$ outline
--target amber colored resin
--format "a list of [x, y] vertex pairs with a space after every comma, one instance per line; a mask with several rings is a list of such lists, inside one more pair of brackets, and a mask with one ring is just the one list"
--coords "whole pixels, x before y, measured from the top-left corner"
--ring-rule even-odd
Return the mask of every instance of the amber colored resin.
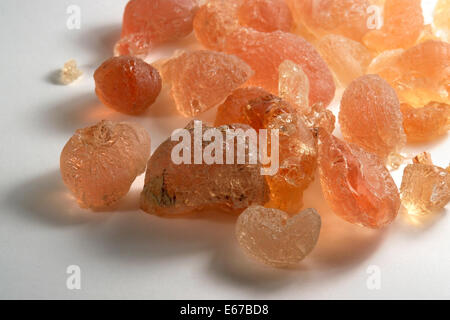
[[379, 52], [401, 48], [409, 48], [415, 44], [422, 32], [424, 25], [424, 19], [421, 4], [421, 0], [386, 0], [384, 8], [384, 24], [380, 29], [371, 31], [366, 34], [363, 40], [365, 45], [370, 49]]
[[139, 58], [128, 56], [112, 57], [101, 64], [97, 69], [94, 74], [96, 89], [96, 93], [99, 99], [107, 106], [122, 113], [134, 115], [141, 114], [147, 110], [149, 106], [153, 104], [160, 93], [162, 84], [160, 75], [156, 69]]
[[433, 24], [436, 34], [443, 40], [449, 42], [450, 40], [450, 0], [439, 0], [436, 5], [434, 11]]
[[60, 159], [60, 168], [63, 181], [77, 199], [80, 206], [84, 208], [101, 209], [110, 207], [127, 194], [132, 183], [138, 175], [144, 172], [147, 160], [150, 153], [150, 138], [146, 130], [135, 124], [103, 120], [94, 126], [78, 130], [67, 143], [62, 151]]
[[324, 129], [319, 129], [318, 164], [322, 189], [326, 200], [335, 213], [349, 222], [371, 228], [381, 228], [391, 223], [397, 215], [400, 207], [400, 199], [397, 187], [389, 172], [384, 165], [383, 161], [377, 156], [368, 152], [356, 145], [344, 142], [329, 134]]
[[382, 158], [387, 158], [390, 154], [399, 152], [406, 143], [406, 136], [403, 127], [403, 120], [400, 108], [400, 104], [394, 89], [384, 80], [376, 75], [366, 75], [353, 81], [347, 88], [344, 93], [339, 114], [339, 121], [344, 138], [348, 141], [357, 144], [365, 149], [378, 155]]
[[238, 19], [241, 26], [249, 27], [262, 32], [271, 32], [279, 30], [288, 32], [292, 29], [293, 21], [292, 16], [289, 8], [284, 0], [243, 0], [238, 10]]
[[172, 40], [178, 39], [188, 35], [192, 30], [193, 17], [198, 7], [198, 0], [130, 0], [127, 5], [124, 12], [121, 38], [116, 45], [114, 49], [115, 55], [132, 55], [134, 56], [145, 55], [158, 44]]
[[[212, 142], [200, 142], [199, 146], [195, 146], [194, 121], [185, 128], [189, 131], [190, 144], [190, 150], [176, 151], [175, 147], [180, 143], [169, 138], [158, 147], [148, 162], [144, 188], [141, 194], [141, 208], [148, 213], [167, 216], [177, 216], [211, 210], [221, 210], [232, 213], [239, 213], [251, 205], [264, 205], [269, 199], [269, 190], [265, 179], [261, 172], [261, 164], [249, 164], [249, 150], [254, 149], [249, 145], [246, 151], [244, 164], [239, 164], [235, 140], [226, 139], [226, 134], [228, 130], [242, 129], [247, 131], [248, 126], [239, 124], [228, 126], [217, 127], [215, 131], [222, 135], [222, 142], [217, 149], [222, 151], [222, 163], [208, 164], [204, 161], [200, 161], [196, 165], [195, 153], [199, 151], [204, 154], [206, 149], [214, 146]], [[187, 153], [187, 158], [190, 163], [185, 162], [177, 163], [172, 156], [172, 152], [179, 154]], [[234, 159], [232, 164], [225, 161], [226, 153], [229, 148], [234, 148]], [[199, 133], [203, 134], [211, 128], [203, 125]]]
[[245, 210], [239, 217], [236, 224], [236, 236], [239, 244], [246, 254], [252, 258], [265, 264], [276, 267], [292, 267], [296, 266], [314, 249], [319, 237], [321, 226], [321, 219], [315, 209], [307, 209], [291, 217], [285, 212], [275, 209], [270, 209], [259, 206], [252, 206]]
[[171, 85], [171, 94], [176, 104], [178, 111], [185, 116], [194, 116], [220, 104], [236, 89], [246, 82], [253, 74], [252, 69], [243, 61], [235, 56], [219, 52], [204, 50], [183, 53], [171, 59], [162, 65], [161, 70], [164, 81]]
[[71, 59], [65, 63], [61, 71], [60, 78], [62, 84], [67, 85], [73, 82], [79, 78], [83, 73], [79, 68], [78, 70], [77, 64], [75, 60]]
[[402, 204], [407, 210], [409, 214], [420, 215], [428, 214], [441, 209], [450, 201], [450, 172], [442, 168], [435, 166], [431, 163], [432, 164], [424, 162], [409, 164], [404, 170], [401, 188], [400, 187], [401, 192]]
[[439, 137], [447, 133], [450, 128], [450, 105], [434, 102], [432, 102], [421, 108], [414, 108], [407, 104], [401, 104], [401, 109], [403, 116], [403, 124], [405, 132], [409, 141], [416, 142], [430, 141]]

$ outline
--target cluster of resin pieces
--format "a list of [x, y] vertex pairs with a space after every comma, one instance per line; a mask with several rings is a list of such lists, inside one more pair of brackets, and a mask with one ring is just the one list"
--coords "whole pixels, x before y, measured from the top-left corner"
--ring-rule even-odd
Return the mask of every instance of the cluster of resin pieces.
[[[179, 217], [221, 211], [237, 215], [236, 234], [239, 245], [248, 256], [274, 267], [295, 267], [312, 251], [319, 239], [321, 219], [315, 209], [304, 209], [303, 194], [318, 175], [325, 200], [334, 213], [350, 223], [374, 229], [383, 228], [394, 221], [402, 205], [412, 214], [426, 214], [441, 210], [450, 200], [450, 170], [434, 166], [428, 153], [423, 153], [404, 169], [400, 191], [386, 166], [398, 167], [404, 159], [400, 154], [407, 143], [430, 141], [445, 135], [450, 128], [450, 0], [439, 0], [434, 11], [433, 23], [425, 26], [421, 0], [130, 0], [125, 8], [121, 36], [114, 48], [114, 56], [100, 65], [94, 75], [97, 96], [102, 103], [115, 111], [134, 116], [165, 103], [155, 103], [165, 87], [180, 116], [195, 118], [216, 107], [214, 124], [198, 126], [194, 119], [178, 135], [189, 142], [182, 147], [173, 136], [161, 143], [150, 158], [150, 138], [145, 129], [133, 124], [103, 120], [94, 126], [78, 130], [65, 146], [61, 155], [61, 171], [63, 179], [82, 207], [100, 210], [114, 206], [126, 195], [136, 177], [146, 170], [144, 186], [140, 198], [140, 207], [144, 212], [166, 217]], [[239, 142], [226, 138], [229, 131], [247, 132], [253, 129], [277, 136], [278, 166], [273, 174], [263, 175], [274, 164], [248, 160], [262, 147], [261, 142], [249, 141], [244, 150], [243, 163], [238, 160]], [[176, 51], [174, 55], [151, 65], [145, 61], [157, 46], [188, 36], [192, 31], [204, 50]], [[339, 86], [342, 90], [338, 120], [343, 139], [333, 136], [337, 117], [328, 109]], [[75, 63], [70, 60], [62, 70], [62, 81], [68, 84], [81, 75]], [[215, 161], [199, 163], [196, 157], [209, 152]], [[197, 135], [211, 137], [212, 130], [219, 135], [208, 141], [197, 141]], [[234, 157], [232, 165], [224, 160], [230, 149]], [[276, 143], [269, 139], [267, 151]], [[174, 154], [184, 160], [175, 162]]]

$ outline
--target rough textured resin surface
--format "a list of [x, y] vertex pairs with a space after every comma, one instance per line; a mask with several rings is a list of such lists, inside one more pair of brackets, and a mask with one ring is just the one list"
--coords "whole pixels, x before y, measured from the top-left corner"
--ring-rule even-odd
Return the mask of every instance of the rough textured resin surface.
[[145, 55], [156, 45], [164, 42], [184, 37], [192, 31], [192, 26], [193, 18], [197, 8], [197, 4], [198, 0], [130, 0], [127, 5], [124, 12], [121, 39], [115, 46], [115, 55]]
[[334, 72], [340, 83], [345, 87], [353, 80], [365, 74], [366, 70], [372, 59], [372, 55], [367, 48], [360, 43], [351, 39], [338, 35], [327, 35], [320, 39], [316, 44], [317, 47], [322, 56]]
[[403, 52], [399, 51], [393, 52], [388, 56], [374, 64], [369, 70], [377, 73], [391, 84], [395, 89], [398, 94], [401, 101], [408, 103], [415, 107], [421, 107], [432, 101], [440, 102], [450, 104], [450, 44], [445, 42], [431, 40], [419, 44]]
[[263, 263], [276, 267], [292, 267], [297, 265], [312, 251], [316, 244], [319, 237], [321, 225], [321, 219], [317, 212], [313, 209], [307, 209], [296, 215], [291, 217], [285, 212], [275, 209], [270, 209], [259, 206], [252, 206], [244, 211], [239, 217], [236, 224], [236, 236], [239, 244], [246, 254], [255, 259]]
[[[159, 146], [148, 162], [144, 188], [141, 195], [141, 208], [148, 213], [169, 216], [177, 216], [207, 210], [222, 210], [238, 214], [251, 205], [262, 205], [269, 200], [269, 190], [263, 175], [261, 175], [261, 164], [249, 164], [248, 158], [253, 147], [246, 148], [246, 164], [237, 164], [237, 152], [234, 153], [234, 164], [228, 164], [223, 157], [223, 164], [207, 164], [203, 161], [199, 164], [195, 164], [194, 154], [199, 150], [203, 152], [215, 144], [210, 142], [203, 142], [198, 148], [194, 144], [194, 126], [192, 121], [187, 127], [191, 141], [190, 149], [187, 158], [192, 164], [183, 163], [175, 164], [171, 156], [174, 148], [179, 142], [168, 139]], [[222, 156], [226, 157], [226, 150], [234, 147], [236, 152], [236, 142], [233, 146], [230, 140], [224, 139], [227, 129], [239, 129], [248, 130], [248, 125], [238, 125], [222, 126], [217, 128], [223, 137], [223, 143], [217, 147], [222, 152]], [[210, 127], [202, 126], [199, 134], [204, 134]]]
[[347, 143], [336, 138], [322, 129], [319, 129], [318, 164], [322, 189], [326, 200], [335, 213], [349, 222], [372, 228], [380, 228], [392, 222], [397, 215], [400, 205], [400, 199], [398, 189], [390, 174], [379, 157], [368, 152], [356, 145]]
[[399, 152], [406, 142], [406, 136], [403, 127], [403, 120], [400, 108], [400, 104], [394, 89], [384, 80], [376, 75], [366, 75], [355, 80], [347, 87], [342, 98], [339, 116], [339, 121], [344, 138], [348, 141], [357, 144], [365, 149], [378, 155], [382, 158], [387, 158], [390, 154]]
[[128, 56], [123, 56], [119, 57], [114, 57], [107, 60], [95, 71], [94, 76], [97, 96], [105, 105], [117, 111], [128, 114], [135, 115], [143, 113], [148, 107], [154, 103], [161, 90], [161, 77], [156, 69], [139, 58]]
[[134, 124], [122, 122], [118, 123], [104, 120], [94, 126], [77, 130], [65, 146], [60, 156], [60, 170], [64, 182], [77, 199], [81, 207], [96, 209], [102, 209], [113, 205], [128, 193], [130, 187], [135, 178], [145, 170], [146, 163], [150, 153], [150, 138], [146, 130]]
[[292, 10], [295, 20], [300, 21], [304, 24], [309, 31], [319, 38], [329, 33], [339, 34], [357, 41], [361, 40], [363, 36], [368, 30], [367, 26], [370, 16], [369, 8], [372, 1], [366, 0], [287, 0]]
[[293, 22], [292, 16], [289, 8], [284, 0], [244, 0], [238, 10], [238, 17], [240, 25], [245, 27], [249, 27], [262, 32], [272, 32], [278, 30], [289, 32], [292, 28]]
[[[274, 176], [266, 176], [271, 192], [271, 199], [267, 206], [280, 209], [290, 213], [298, 213], [303, 205], [303, 192], [313, 180], [316, 167], [317, 154], [314, 137], [297, 111], [287, 102], [273, 95], [261, 95], [260, 89], [249, 89], [245, 88], [238, 91], [220, 107], [216, 120], [216, 124], [234, 122], [245, 123], [256, 129], [279, 130], [279, 170]], [[249, 96], [254, 93], [250, 100], [240, 98]], [[230, 110], [227, 116], [226, 110]], [[236, 115], [231, 118], [229, 115]]]
[[332, 74], [327, 65], [315, 48], [308, 42], [302, 38], [293, 34], [279, 31], [268, 33], [244, 30], [234, 37], [229, 47], [229, 52], [235, 54], [240, 57], [250, 65], [256, 73], [250, 80], [251, 84], [262, 87], [272, 93], [278, 93], [279, 68], [280, 64], [286, 60], [289, 60], [300, 66], [308, 77], [310, 85], [309, 101], [310, 105], [316, 104], [320, 104], [322, 108], [327, 107], [334, 97], [335, 91], [335, 86]]
[[415, 163], [407, 166], [404, 170], [401, 188], [401, 193], [402, 203], [408, 211], [409, 214], [422, 215], [437, 211], [443, 208], [450, 200], [450, 172], [442, 168], [429, 164], [419, 163]]
[[408, 140], [414, 142], [429, 141], [447, 133], [450, 128], [450, 105], [434, 102], [432, 102], [421, 108], [415, 108], [405, 103], [401, 104], [401, 109], [403, 116], [403, 124]]
[[450, 0], [439, 0], [435, 7], [433, 20], [433, 25], [435, 29], [436, 34], [443, 40], [449, 42], [450, 40]]
[[407, 48], [413, 46], [421, 34], [424, 24], [424, 18], [422, 13], [421, 0], [386, 0], [384, 8], [384, 23], [381, 29], [371, 31], [366, 34], [363, 41], [369, 49], [380, 52], [382, 51], [400, 48]]
[[78, 69], [77, 64], [75, 60], [71, 59], [65, 63], [61, 71], [60, 78], [61, 83], [67, 85], [75, 81], [76, 80], [83, 74], [81, 70]]
[[223, 102], [232, 92], [243, 84], [253, 75], [253, 71], [247, 64], [237, 57], [223, 53], [205, 50], [184, 53], [170, 60], [163, 65], [161, 70], [164, 81], [170, 84], [172, 96], [180, 113], [186, 116], [194, 116], [211, 108]]

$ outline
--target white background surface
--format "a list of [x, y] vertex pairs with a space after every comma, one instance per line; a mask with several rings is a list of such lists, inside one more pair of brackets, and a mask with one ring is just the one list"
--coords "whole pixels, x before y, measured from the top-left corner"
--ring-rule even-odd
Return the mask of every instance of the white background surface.
[[[59, 157], [62, 147], [77, 128], [88, 126], [103, 118], [132, 120], [142, 123], [151, 133], [153, 150], [176, 128], [182, 127], [190, 120], [178, 116], [164, 92], [147, 114], [138, 118], [123, 116], [100, 105], [94, 93], [93, 71], [105, 59], [111, 55], [113, 43], [119, 37], [122, 12], [126, 1], [52, 0], [1, 0], [0, 5], [0, 38], [2, 42], [0, 53], [0, 132], [1, 168], [0, 191], [0, 298], [205, 298], [220, 299], [263, 298], [280, 299], [347, 298], [377, 299], [382, 298], [450, 298], [450, 216], [444, 211], [424, 219], [415, 220], [402, 213], [388, 229], [380, 231], [368, 230], [348, 224], [331, 214], [322, 197], [317, 180], [305, 195], [306, 205], [315, 207], [322, 216], [324, 225], [318, 245], [299, 270], [279, 270], [267, 268], [247, 260], [236, 247], [234, 236], [234, 219], [227, 216], [212, 216], [208, 219], [186, 220], [166, 220], [145, 214], [138, 210], [138, 197], [143, 181], [141, 176], [121, 205], [121, 211], [110, 213], [95, 213], [80, 210], [66, 190], [59, 176]], [[69, 58], [75, 58], [85, 73], [82, 79], [69, 87], [55, 84], [55, 73]], [[410, 147], [407, 152], [429, 150], [437, 165], [446, 166], [449, 160], [450, 140], [444, 137], [431, 145]], [[77, 264], [82, 270], [82, 290], [69, 291], [66, 287], [66, 267]], [[66, 26], [66, 9], [71, 3], [81, 7], [81, 30], [68, 30]], [[367, 289], [367, 268], [372, 265], [379, 266], [381, 273], [381, 290]], [[179, 46], [195, 46], [194, 37], [189, 38], [159, 50], [151, 59], [170, 54]], [[399, 184], [402, 169], [393, 173]]]

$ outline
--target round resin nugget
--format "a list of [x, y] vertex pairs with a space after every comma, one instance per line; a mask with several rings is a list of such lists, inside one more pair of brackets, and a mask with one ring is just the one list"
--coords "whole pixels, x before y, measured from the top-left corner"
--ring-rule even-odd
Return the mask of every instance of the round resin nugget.
[[150, 154], [150, 138], [146, 130], [135, 124], [103, 120], [94, 126], [77, 130], [65, 146], [60, 156], [60, 168], [63, 181], [77, 199], [80, 206], [84, 208], [101, 209], [110, 207], [127, 194], [132, 183], [138, 175], [144, 172], [147, 160]]
[[[257, 159], [257, 141], [250, 140], [245, 149], [238, 148], [237, 139], [226, 139], [237, 130], [249, 130], [249, 126], [238, 124], [213, 128], [202, 125], [201, 121], [192, 121], [185, 129], [179, 132], [178, 140], [173, 141], [169, 138], [158, 147], [148, 162], [144, 188], [141, 194], [141, 208], [148, 213], [172, 217], [205, 211], [224, 211], [232, 213], [239, 213], [251, 205], [264, 205], [269, 199], [269, 190], [266, 182], [261, 172], [262, 168]], [[213, 142], [201, 138], [207, 136], [214, 137]], [[239, 162], [239, 157], [243, 157], [245, 161]], [[196, 159], [198, 152], [201, 158]], [[230, 149], [233, 154], [229, 155]]]
[[237, 57], [223, 53], [205, 50], [188, 52], [171, 59], [162, 66], [161, 70], [164, 81], [170, 84], [171, 88], [171, 94], [176, 104], [178, 111], [185, 116], [189, 117], [197, 115], [221, 103], [236, 89], [246, 82], [253, 74], [252, 69], [243, 61]]
[[335, 83], [331, 72], [327, 65], [315, 48], [308, 42], [299, 36], [289, 33], [278, 31], [270, 33], [264, 33], [250, 30], [246, 31], [244, 30], [229, 39], [227, 51], [238, 56], [251, 66], [255, 73], [249, 82], [253, 85], [261, 87], [274, 94], [278, 94], [279, 76], [279, 67], [282, 62], [289, 60], [300, 66], [308, 77], [310, 85], [309, 100], [310, 105], [318, 104], [323, 109], [327, 107], [334, 97], [335, 91]]
[[361, 40], [365, 33], [369, 30], [367, 26], [370, 19], [371, 12], [369, 8], [373, 2], [367, 0], [288, 0], [288, 3], [293, 13], [295, 20], [304, 24], [309, 31], [319, 38], [327, 34], [339, 34], [357, 41]]
[[146, 55], [155, 45], [187, 36], [192, 30], [193, 17], [198, 7], [197, 0], [130, 0], [127, 5], [124, 13], [121, 38], [115, 47], [115, 55]]
[[401, 109], [403, 116], [403, 124], [405, 132], [409, 141], [414, 142], [421, 142], [433, 140], [447, 133], [450, 128], [450, 105], [434, 102], [432, 102], [421, 108], [414, 108], [407, 104], [401, 104]]
[[401, 193], [402, 203], [410, 214], [419, 215], [423, 215], [440, 210], [445, 207], [450, 200], [450, 172], [442, 168], [429, 164], [415, 163], [407, 166], [404, 170], [401, 187]]
[[238, 10], [238, 17], [240, 25], [245, 27], [249, 27], [262, 32], [271, 32], [279, 30], [288, 32], [292, 29], [293, 21], [292, 16], [289, 8], [284, 0], [245, 0]]
[[449, 42], [450, 40], [450, 0], [439, 0], [434, 10], [433, 19], [433, 26], [436, 34], [443, 40]]
[[346, 89], [342, 98], [339, 116], [339, 121], [344, 138], [348, 141], [357, 144], [366, 150], [376, 154], [382, 158], [386, 159], [389, 155], [397, 153], [403, 148], [406, 143], [406, 136], [403, 127], [403, 121], [398, 98], [393, 88], [384, 80], [377, 75], [366, 75], [353, 81]]
[[316, 47], [335, 74], [340, 83], [345, 87], [353, 80], [365, 74], [368, 67], [372, 60], [372, 55], [368, 49], [358, 42], [339, 35], [327, 35], [322, 38], [316, 43]]
[[149, 106], [153, 104], [160, 93], [162, 85], [160, 75], [156, 69], [139, 58], [126, 56], [114, 57], [107, 60], [95, 71], [94, 76], [96, 88], [96, 94], [103, 104], [119, 112], [132, 115], [136, 115], [141, 114], [147, 110]]
[[358, 146], [344, 142], [329, 134], [324, 129], [319, 129], [318, 158], [318, 163], [320, 179], [324, 196], [333, 211], [339, 216], [349, 222], [371, 228], [381, 228], [391, 223], [397, 215], [400, 207], [400, 199], [397, 187], [389, 172], [378, 156], [367, 152]]
[[315, 209], [307, 209], [296, 215], [291, 217], [285, 212], [275, 209], [270, 209], [259, 206], [252, 206], [244, 211], [239, 217], [236, 224], [236, 236], [239, 244], [247, 255], [265, 264], [277, 267], [292, 267], [296, 266], [314, 249], [319, 237], [321, 225], [321, 219]]

